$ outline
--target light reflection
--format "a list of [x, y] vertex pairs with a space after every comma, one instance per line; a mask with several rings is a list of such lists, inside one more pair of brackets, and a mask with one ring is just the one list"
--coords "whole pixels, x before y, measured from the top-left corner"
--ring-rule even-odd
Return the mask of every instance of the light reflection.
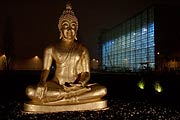
[[144, 33], [146, 31], [148, 30], [145, 28], [143, 28]]
[[36, 56], [33, 58], [37, 59], [40, 57]]
[[6, 57], [5, 53], [4, 55], [1, 56], [5, 58], [6, 58]]
[[41, 63], [42, 65], [41, 61], [42, 62], [40, 58], [36, 55], [37, 56], [34, 56], [31, 63], [34, 67], [33, 66], [33, 70], [37, 70], [41, 69]]
[[164, 91], [163, 90], [163, 89], [160, 83], [158, 82], [157, 81], [154, 85], [154, 87], [155, 91], [160, 92]]
[[137, 85], [139, 85], [137, 86], [141, 89], [144, 89], [145, 87], [145, 82], [142, 80], [140, 80]]
[[4, 54], [0, 56], [0, 70], [4, 70], [7, 66], [6, 55]]
[[91, 62], [91, 68], [95, 70], [97, 70], [99, 66], [99, 61], [96, 59], [92, 59]]

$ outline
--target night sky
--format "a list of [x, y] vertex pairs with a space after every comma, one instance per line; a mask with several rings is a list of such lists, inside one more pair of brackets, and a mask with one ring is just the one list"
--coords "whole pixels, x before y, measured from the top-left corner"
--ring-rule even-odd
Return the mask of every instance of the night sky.
[[[16, 0], [11, 0], [5, 1], [5, 0], [0, 2], [0, 46], [1, 48], [3, 44], [3, 36], [5, 33], [5, 29], [7, 29], [7, 18], [9, 19], [11, 26], [9, 29], [13, 32], [9, 32], [9, 35], [11, 35], [14, 42], [13, 47], [14, 45], [14, 52], [17, 58], [25, 58], [23, 57], [30, 58], [36, 56], [34, 55], [42, 56], [44, 47], [53, 41], [58, 40], [59, 34], [57, 27], [58, 19], [64, 9], [66, 4], [66, 0], [30, 0], [26, 1]], [[98, 37], [101, 30], [110, 28], [120, 23], [135, 14], [142, 10], [151, 4], [155, 2], [169, 2], [166, 0], [72, 0], [73, 9], [75, 13], [78, 18], [79, 22], [78, 38], [89, 50], [91, 58], [97, 58], [97, 47]], [[173, 1], [174, 4], [178, 1]], [[2, 51], [0, 48], [0, 52]]]

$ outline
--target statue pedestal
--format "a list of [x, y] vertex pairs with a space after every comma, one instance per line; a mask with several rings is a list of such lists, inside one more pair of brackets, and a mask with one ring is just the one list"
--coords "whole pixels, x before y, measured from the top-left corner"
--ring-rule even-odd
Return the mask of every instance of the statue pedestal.
[[41, 105], [30, 103], [24, 103], [24, 111], [27, 112], [43, 113], [54, 112], [72, 111], [76, 111], [91, 110], [97, 110], [107, 108], [107, 101], [105, 100], [98, 100], [100, 101], [96, 101], [87, 103], [74, 104], [62, 105]]

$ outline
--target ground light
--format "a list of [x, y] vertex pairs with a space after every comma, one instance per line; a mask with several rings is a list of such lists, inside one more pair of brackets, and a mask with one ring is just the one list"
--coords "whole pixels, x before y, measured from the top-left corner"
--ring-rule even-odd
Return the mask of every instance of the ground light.
[[163, 91], [163, 89], [160, 83], [159, 82], [155, 82], [154, 87], [155, 91], [159, 92], [159, 93]]
[[140, 80], [137, 84], [140, 89], [144, 89], [145, 87], [145, 83], [143, 79], [141, 80]]

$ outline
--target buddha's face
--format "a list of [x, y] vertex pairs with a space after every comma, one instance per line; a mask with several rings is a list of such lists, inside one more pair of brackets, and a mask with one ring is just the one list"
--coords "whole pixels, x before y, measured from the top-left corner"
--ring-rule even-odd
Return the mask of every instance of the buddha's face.
[[61, 36], [62, 34], [62, 39], [68, 41], [73, 41], [74, 40], [76, 36], [77, 26], [75, 21], [71, 20], [63, 20], [63, 21], [60, 26]]

